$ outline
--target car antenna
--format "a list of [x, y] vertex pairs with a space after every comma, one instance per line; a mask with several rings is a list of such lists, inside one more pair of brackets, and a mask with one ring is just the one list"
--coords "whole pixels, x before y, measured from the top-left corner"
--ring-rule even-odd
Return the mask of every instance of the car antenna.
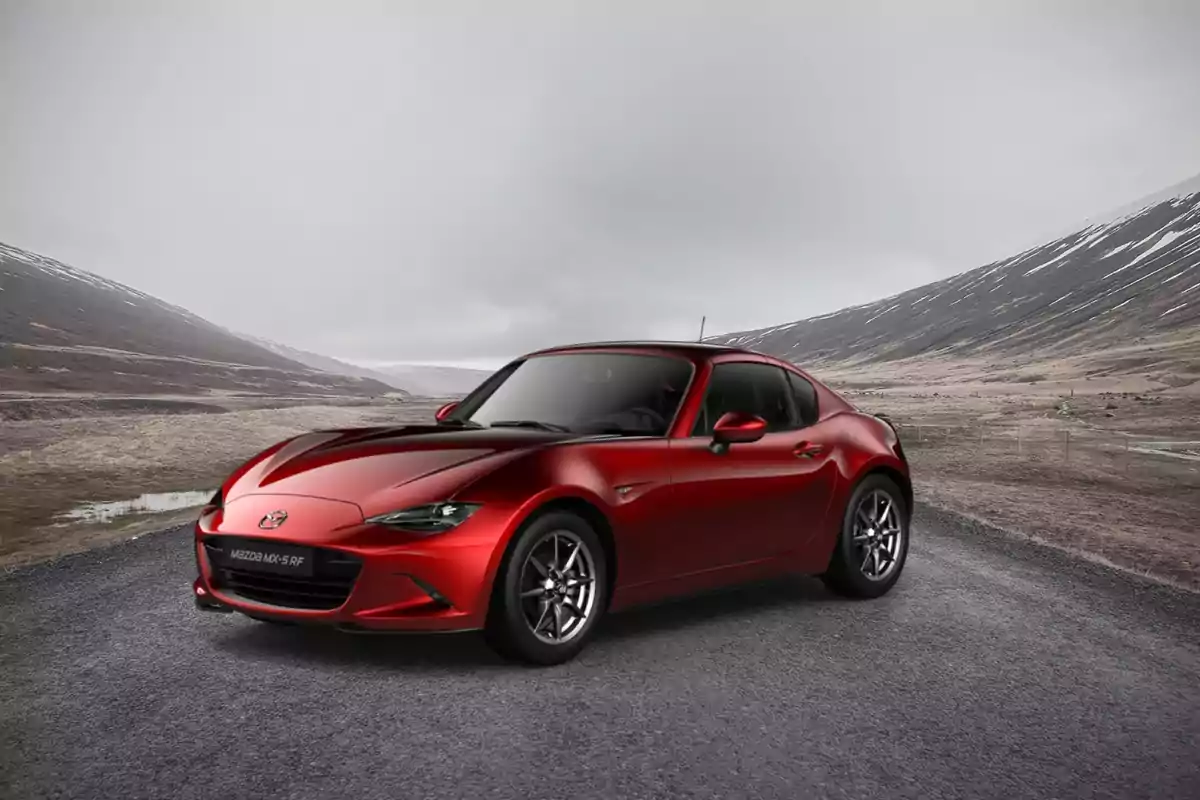
[[706, 316], [702, 316], [702, 319], [700, 327], [700, 332], [699, 337], [697, 341], [702, 343], [703, 339]]

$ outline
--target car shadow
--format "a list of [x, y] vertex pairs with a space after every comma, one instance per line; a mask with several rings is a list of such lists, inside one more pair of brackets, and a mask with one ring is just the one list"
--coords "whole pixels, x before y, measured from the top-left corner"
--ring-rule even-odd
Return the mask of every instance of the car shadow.
[[596, 640], [625, 638], [667, 633], [736, 616], [785, 607], [801, 606], [838, 601], [838, 597], [829, 592], [818, 579], [801, 576], [789, 576], [708, 591], [703, 593], [636, 607], [607, 617], [596, 631]]
[[324, 664], [332, 667], [371, 670], [391, 670], [399, 668], [410, 671], [473, 672], [489, 668], [510, 669], [514, 666], [493, 653], [478, 632], [443, 634], [370, 634], [348, 633], [323, 627], [274, 625], [235, 615], [229, 621], [237, 629], [215, 639], [218, 648], [238, 658], [259, 659], [292, 663]]
[[[235, 629], [216, 636], [215, 646], [235, 657], [292, 663], [316, 663], [342, 668], [388, 671], [393, 670], [477, 673], [489, 669], [512, 671], [532, 667], [503, 660], [488, 647], [479, 631], [453, 634], [353, 634], [316, 626], [273, 625], [232, 614], [226, 621]], [[729, 617], [784, 607], [809, 605], [837, 600], [815, 578], [791, 577], [731, 587], [626, 610], [604, 618], [596, 632], [596, 640], [612, 642], [634, 637], [662, 635]]]

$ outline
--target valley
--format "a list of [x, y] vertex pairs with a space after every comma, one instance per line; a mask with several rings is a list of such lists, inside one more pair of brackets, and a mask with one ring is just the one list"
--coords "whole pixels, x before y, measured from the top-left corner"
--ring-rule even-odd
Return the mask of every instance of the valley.
[[[707, 338], [792, 359], [866, 410], [888, 415], [897, 423], [914, 469], [918, 500], [1044, 543], [1181, 586], [1200, 588], [1200, 385], [1200, 186], [1186, 185], [1177, 196], [1161, 198], [1008, 258], [890, 298], [782, 325]], [[156, 529], [193, 513], [187, 507], [155, 514], [159, 494], [209, 490], [240, 461], [275, 441], [312, 428], [401, 423], [431, 418], [442, 397], [461, 395], [487, 376], [483, 371], [443, 367], [365, 368], [255, 337], [235, 335], [186, 311], [105, 279], [7, 245], [0, 248], [0, 419], [5, 420], [0, 440], [0, 565], [40, 560]], [[141, 510], [101, 521], [63, 517], [73, 509], [95, 502], [122, 503]]]
[[1016, 534], [1184, 587], [1200, 590], [1200, 380], [1200, 180], [1183, 183], [1177, 192], [1009, 258], [879, 301], [781, 325], [711, 337], [707, 341], [753, 348], [793, 361], [840, 390], [864, 410], [887, 414], [898, 424], [913, 467], [918, 500], [990, 523]]

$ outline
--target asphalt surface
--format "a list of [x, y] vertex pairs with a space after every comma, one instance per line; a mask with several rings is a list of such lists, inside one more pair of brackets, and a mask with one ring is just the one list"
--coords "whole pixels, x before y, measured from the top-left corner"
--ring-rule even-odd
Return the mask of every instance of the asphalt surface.
[[197, 613], [189, 593], [192, 565], [186, 531], [171, 531], [0, 577], [0, 797], [117, 799], [416, 798], [807, 798], [1200, 798], [1200, 597], [1166, 589], [921, 508], [906, 573], [888, 597], [870, 603], [835, 600], [810, 578], [762, 584], [610, 617], [577, 662], [548, 670], [514, 666], [494, 658], [477, 636], [367, 637], [267, 626], [241, 616]]

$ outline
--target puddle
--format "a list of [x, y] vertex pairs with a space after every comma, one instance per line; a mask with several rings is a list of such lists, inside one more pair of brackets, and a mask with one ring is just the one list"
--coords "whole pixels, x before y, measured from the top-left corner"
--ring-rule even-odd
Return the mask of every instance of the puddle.
[[1131, 452], [1169, 457], [1184, 460], [1195, 461], [1200, 462], [1200, 451], [1175, 451], [1163, 448], [1159, 448], [1131, 446], [1127, 449]]
[[134, 499], [118, 501], [85, 503], [59, 515], [60, 519], [79, 522], [107, 522], [119, 517], [131, 515], [158, 513], [185, 509], [204, 505], [215, 494], [215, 489], [207, 490], [144, 494]]

